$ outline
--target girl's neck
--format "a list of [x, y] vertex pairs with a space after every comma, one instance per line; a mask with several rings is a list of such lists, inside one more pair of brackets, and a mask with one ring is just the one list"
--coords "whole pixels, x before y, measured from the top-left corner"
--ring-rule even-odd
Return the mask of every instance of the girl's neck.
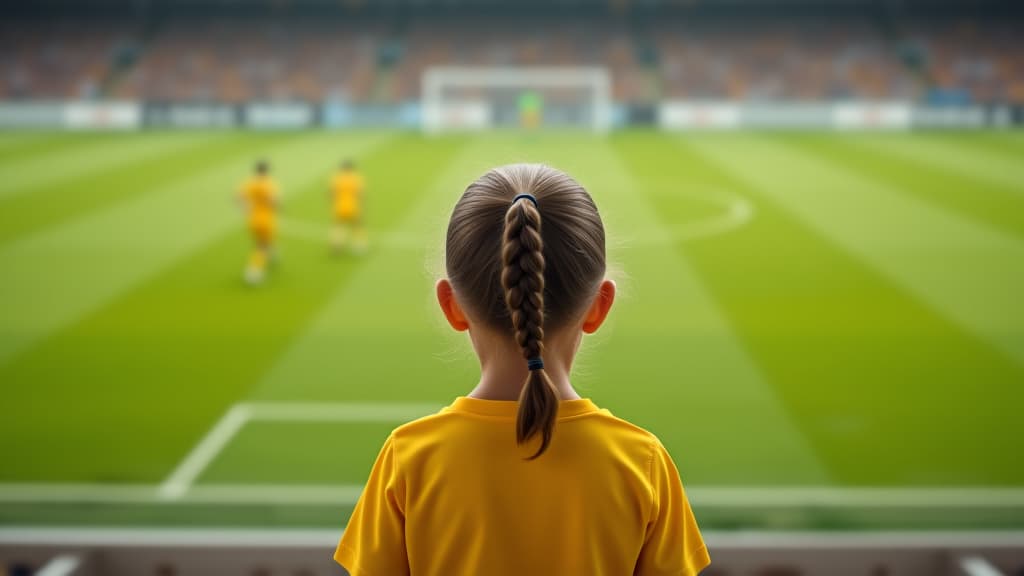
[[[515, 401], [519, 399], [521, 390], [527, 379], [528, 372], [526, 362], [519, 351], [514, 349], [497, 351], [489, 353], [478, 349], [481, 365], [481, 375], [479, 383], [468, 395], [469, 397], [490, 400]], [[554, 386], [560, 400], [571, 400], [580, 398], [570, 383], [569, 376], [573, 354], [560, 354], [558, 350], [549, 348], [544, 355], [544, 370]]]

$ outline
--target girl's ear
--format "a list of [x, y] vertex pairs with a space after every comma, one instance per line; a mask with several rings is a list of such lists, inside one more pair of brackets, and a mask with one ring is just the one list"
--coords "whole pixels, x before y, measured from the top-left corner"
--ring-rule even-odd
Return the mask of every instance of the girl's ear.
[[469, 324], [463, 311], [455, 298], [453, 288], [451, 284], [445, 277], [437, 281], [435, 288], [438, 302], [448, 322], [455, 331], [464, 331], [469, 328]]
[[616, 286], [613, 280], [606, 279], [602, 281], [597, 294], [593, 302], [585, 315], [582, 329], [586, 334], [591, 334], [597, 331], [604, 322], [614, 301], [616, 292]]

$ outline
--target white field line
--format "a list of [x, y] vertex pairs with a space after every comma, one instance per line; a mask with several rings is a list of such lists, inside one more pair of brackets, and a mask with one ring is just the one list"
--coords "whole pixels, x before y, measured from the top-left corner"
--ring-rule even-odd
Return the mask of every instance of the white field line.
[[121, 504], [147, 504], [161, 501], [160, 485], [154, 484], [139, 485], [117, 484], [9, 483], [0, 484], [0, 502], [19, 503], [90, 503]]
[[[973, 488], [841, 488], [808, 486], [774, 487], [732, 487], [695, 485], [687, 488], [690, 501], [696, 507], [740, 509], [793, 508], [988, 510], [999, 509], [1024, 510], [1024, 488], [977, 487]], [[354, 505], [362, 490], [362, 485], [270, 484], [208, 484], [192, 485], [171, 499], [162, 492], [163, 485], [57, 484], [0, 484], [0, 503], [80, 503], [162, 505], [185, 504], [234, 505]]]
[[[181, 529], [148, 527], [130, 528], [10, 526], [0, 528], [0, 545], [38, 545], [70, 547], [98, 547], [105, 546], [165, 548], [202, 547], [276, 548], [281, 549], [335, 547], [342, 530], [326, 529], [316, 530], [212, 528], [193, 528]], [[730, 532], [707, 531], [703, 536], [709, 548], [720, 550], [735, 549], [803, 550], [808, 549], [832, 550], [845, 549], [933, 549], [937, 548], [988, 549], [1024, 549], [1024, 531], [933, 531], [823, 532], [746, 531]]]
[[787, 507], [894, 508], [928, 508], [939, 509], [962, 508], [1024, 508], [1024, 487], [863, 487], [794, 486], [748, 487], [695, 486], [686, 490], [691, 500], [696, 505], [715, 507]]
[[244, 426], [249, 415], [249, 406], [239, 404], [232, 407], [225, 414], [206, 435], [193, 449], [161, 485], [159, 491], [161, 497], [169, 499], [180, 498], [190, 487], [194, 481], [239, 430]]
[[346, 485], [246, 485], [206, 484], [194, 486], [183, 498], [184, 502], [207, 504], [252, 504], [267, 503], [293, 505], [354, 505], [358, 500], [363, 488], [362, 484]]
[[710, 549], [758, 549], [769, 550], [792, 549], [891, 549], [904, 550], [908, 549], [963, 548], [976, 550], [987, 548], [991, 549], [1002, 548], [1019, 549], [1024, 548], [1024, 531], [861, 531], [857, 532], [753, 531], [709, 531], [704, 537]]
[[716, 206], [722, 210], [721, 214], [681, 225], [666, 225], [664, 229], [645, 232], [613, 241], [626, 246], [661, 245], [690, 241], [701, 238], [725, 234], [742, 227], [752, 220], [756, 213], [755, 205], [745, 197], [727, 191], [716, 191], [721, 198], [685, 192], [681, 194]]
[[[225, 414], [192, 450], [161, 485], [158, 491], [161, 497], [170, 500], [181, 500], [193, 489], [193, 483], [242, 428], [251, 420], [282, 421], [394, 422], [400, 423], [438, 411], [442, 406], [434, 404], [343, 403], [336, 404], [308, 403], [240, 403], [233, 406]], [[228, 502], [239, 496], [244, 502], [250, 502], [253, 497], [246, 491], [235, 493], [223, 490], [216, 492], [220, 497], [207, 497], [203, 502], [218, 501]], [[316, 497], [324, 491], [314, 491], [301, 497], [303, 502], [310, 497]], [[187, 500], [191, 500], [205, 494], [201, 491]], [[256, 484], [256, 495], [262, 494], [260, 487]], [[350, 495], [352, 490], [343, 490], [341, 494]], [[272, 490], [270, 494], [280, 494], [282, 490]], [[323, 496], [319, 496], [321, 502], [325, 501]], [[358, 498], [358, 491], [352, 501]], [[296, 491], [294, 487], [287, 491]]]

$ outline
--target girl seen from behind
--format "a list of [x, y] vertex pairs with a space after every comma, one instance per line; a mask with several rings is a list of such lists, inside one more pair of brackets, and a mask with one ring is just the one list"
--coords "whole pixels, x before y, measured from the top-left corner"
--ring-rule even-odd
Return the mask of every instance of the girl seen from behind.
[[599, 330], [614, 302], [616, 285], [605, 277], [605, 235], [598, 209], [587, 192], [569, 176], [545, 165], [519, 164], [492, 169], [468, 187], [454, 208], [446, 236], [446, 278], [436, 282], [439, 305], [453, 330], [467, 331], [480, 362], [482, 376], [474, 389], [438, 413], [396, 428], [385, 442], [334, 556], [353, 576], [552, 575], [693, 575], [709, 564], [709, 557], [671, 457], [654, 435], [579, 397], [570, 383], [571, 368], [583, 336]]

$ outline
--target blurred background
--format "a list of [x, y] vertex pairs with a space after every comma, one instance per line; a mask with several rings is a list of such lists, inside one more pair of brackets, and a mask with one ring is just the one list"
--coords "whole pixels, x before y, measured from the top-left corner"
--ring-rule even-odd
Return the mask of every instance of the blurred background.
[[[611, 273], [622, 293], [607, 327], [584, 343], [573, 382], [581, 394], [657, 434], [675, 458], [714, 560], [706, 575], [1024, 575], [1024, 180], [1024, 4], [993, 0], [557, 0], [36, 0], [4, 3], [0, 36], [0, 575], [312, 575], [340, 573], [329, 558], [380, 446], [392, 428], [444, 406], [476, 384], [477, 362], [465, 337], [446, 329], [432, 301], [448, 214], [466, 185], [493, 165], [523, 161], [549, 163], [574, 175], [595, 197], [608, 230]], [[266, 162], [280, 197], [270, 264], [252, 283], [251, 209], [237, 203], [258, 161]], [[347, 159], [364, 180], [362, 242], [338, 249], [331, 181]]]

